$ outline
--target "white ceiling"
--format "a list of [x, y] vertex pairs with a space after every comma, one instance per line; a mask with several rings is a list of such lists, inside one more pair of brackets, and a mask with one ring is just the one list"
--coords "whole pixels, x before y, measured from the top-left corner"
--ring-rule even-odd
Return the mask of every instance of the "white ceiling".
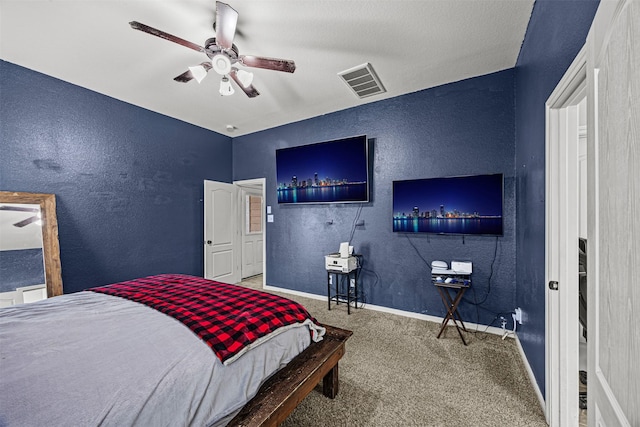
[[[25, 212], [5, 210], [0, 210], [0, 251], [42, 248], [42, 228], [40, 223], [34, 222], [22, 227], [16, 227], [14, 224], [34, 216], [34, 212]], [[23, 208], [39, 208], [39, 205], [3, 203], [0, 206]]]
[[[242, 55], [254, 55], [295, 60], [297, 68], [293, 74], [260, 69], [246, 69], [254, 72], [254, 84], [261, 96], [251, 99], [238, 89], [233, 96], [222, 97], [218, 94], [219, 78], [213, 71], [201, 82], [177, 83], [172, 78], [207, 59], [204, 54], [130, 28], [128, 23], [135, 20], [200, 45], [214, 34], [215, 2], [211, 0], [170, 1], [132, 0], [0, 0], [0, 58], [129, 103], [227, 135], [238, 136], [383, 99], [513, 67], [516, 61], [533, 6], [532, 0], [227, 0], [228, 4], [239, 12], [238, 29], [234, 42]], [[388, 92], [359, 100], [336, 73], [370, 62]], [[232, 133], [226, 130], [227, 124], [237, 127]]]

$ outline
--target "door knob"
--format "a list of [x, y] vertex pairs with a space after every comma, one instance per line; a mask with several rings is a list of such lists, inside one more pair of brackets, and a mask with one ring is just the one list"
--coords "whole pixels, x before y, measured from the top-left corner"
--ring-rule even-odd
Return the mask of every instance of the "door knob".
[[212, 243], [212, 241], [210, 240], [208, 240], [206, 241], [207, 245], [211, 245]]

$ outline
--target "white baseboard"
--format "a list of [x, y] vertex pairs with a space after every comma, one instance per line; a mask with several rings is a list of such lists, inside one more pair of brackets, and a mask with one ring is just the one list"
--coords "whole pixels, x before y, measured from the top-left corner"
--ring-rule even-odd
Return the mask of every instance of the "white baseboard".
[[544, 398], [538, 385], [535, 377], [521, 344], [519, 338], [516, 336], [515, 340], [519, 353], [527, 371], [530, 381], [533, 387], [542, 409], [546, 416], [546, 404]]
[[[439, 317], [396, 309], [370, 304], [365, 304], [363, 308], [381, 312], [389, 313], [401, 316], [413, 318], [438, 323], [442, 323], [443, 318]], [[280, 292], [312, 299], [327, 301], [327, 296], [298, 291], [269, 285], [264, 285], [262, 289]], [[497, 327], [482, 325], [465, 321], [465, 325], [470, 329], [502, 336], [503, 334], [503, 330]], [[513, 338], [513, 334], [508, 334], [508, 338]]]

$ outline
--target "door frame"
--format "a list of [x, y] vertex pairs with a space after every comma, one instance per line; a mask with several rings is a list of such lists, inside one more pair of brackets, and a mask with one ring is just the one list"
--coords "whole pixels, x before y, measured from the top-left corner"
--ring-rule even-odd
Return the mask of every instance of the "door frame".
[[[579, 348], [578, 283], [578, 222], [573, 217], [579, 208], [578, 192], [579, 184], [579, 139], [578, 104], [587, 97], [586, 47], [584, 45], [546, 102], [546, 127], [545, 150], [546, 154], [545, 259], [545, 334], [546, 338], [545, 407], [547, 421], [550, 426], [577, 426], [579, 421], [578, 390]], [[558, 291], [549, 288], [550, 281], [558, 281]]]
[[[265, 204], [262, 208], [265, 209], [266, 203], [266, 178], [256, 178], [254, 179], [250, 179], [233, 181], [233, 184], [240, 188], [249, 186], [253, 188], [257, 185], [261, 186], [263, 200]], [[266, 242], [267, 238], [266, 221], [266, 215], [263, 209], [262, 215], [263, 245], [262, 251], [263, 255], [263, 267], [262, 271], [263, 281], [262, 286], [265, 287], [266, 285], [267, 261], [266, 263]], [[239, 217], [237, 223], [240, 228], [242, 226], [244, 218], [244, 212], [240, 212], [242, 209], [237, 210]], [[237, 201], [238, 207], [242, 206], [241, 193], [239, 190]], [[240, 256], [242, 257], [242, 250], [241, 248]]]

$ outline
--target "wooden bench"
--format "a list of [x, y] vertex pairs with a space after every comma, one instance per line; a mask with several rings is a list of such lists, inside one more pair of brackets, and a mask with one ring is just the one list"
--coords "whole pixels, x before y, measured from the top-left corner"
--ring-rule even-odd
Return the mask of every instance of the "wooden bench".
[[317, 343], [313, 343], [283, 368], [266, 381], [259, 390], [257, 395], [245, 405], [228, 426], [244, 426], [248, 427], [265, 426], [277, 426], [284, 421], [293, 410], [316, 386], [322, 379], [323, 383], [323, 395], [333, 399], [337, 395], [339, 387], [338, 370], [338, 363], [345, 352], [345, 342], [352, 335], [351, 331], [325, 325], [327, 331], [323, 340]]

